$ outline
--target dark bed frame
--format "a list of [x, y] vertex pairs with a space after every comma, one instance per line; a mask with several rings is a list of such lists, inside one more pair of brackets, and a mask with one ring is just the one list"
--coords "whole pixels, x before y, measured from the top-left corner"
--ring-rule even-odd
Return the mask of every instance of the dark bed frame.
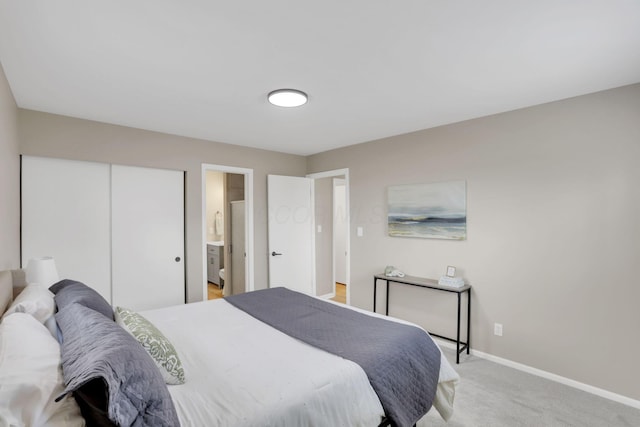
[[[379, 427], [395, 427], [395, 426], [387, 417], [383, 417], [382, 421], [381, 422], [378, 426]], [[414, 424], [413, 427], [416, 427], [416, 424]]]

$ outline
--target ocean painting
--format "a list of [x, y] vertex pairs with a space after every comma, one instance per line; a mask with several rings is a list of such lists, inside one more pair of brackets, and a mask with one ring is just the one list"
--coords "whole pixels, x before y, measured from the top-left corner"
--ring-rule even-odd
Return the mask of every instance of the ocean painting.
[[388, 236], [401, 237], [434, 238], [441, 239], [466, 240], [466, 181], [451, 181], [439, 183], [393, 186], [388, 187]]

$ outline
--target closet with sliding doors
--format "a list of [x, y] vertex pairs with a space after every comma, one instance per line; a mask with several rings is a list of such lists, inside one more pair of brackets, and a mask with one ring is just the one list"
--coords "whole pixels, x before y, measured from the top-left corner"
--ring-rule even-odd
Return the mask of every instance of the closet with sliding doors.
[[21, 183], [21, 257], [23, 268], [31, 258], [48, 255], [54, 257], [60, 277], [78, 280], [92, 287], [114, 306], [123, 306], [137, 311], [185, 303], [184, 236], [184, 171], [179, 171], [39, 157], [22, 156]]

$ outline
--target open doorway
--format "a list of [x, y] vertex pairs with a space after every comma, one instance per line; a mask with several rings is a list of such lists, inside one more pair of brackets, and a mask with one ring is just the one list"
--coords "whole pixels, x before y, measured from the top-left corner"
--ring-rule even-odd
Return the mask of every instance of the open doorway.
[[307, 175], [314, 180], [315, 240], [315, 259], [316, 295], [343, 303], [350, 304], [350, 290], [349, 286], [350, 276], [349, 209], [349, 179], [348, 168]]
[[334, 290], [332, 299], [337, 302], [346, 303], [347, 272], [348, 256], [347, 244], [348, 234], [348, 217], [346, 191], [346, 183], [344, 178], [333, 178], [332, 182], [333, 194], [333, 270], [333, 278]]
[[253, 214], [252, 210], [253, 200], [253, 171], [248, 169], [214, 165], [202, 165], [202, 184], [203, 188], [202, 199], [204, 269], [203, 300], [220, 298], [249, 291], [254, 289], [253, 276]]

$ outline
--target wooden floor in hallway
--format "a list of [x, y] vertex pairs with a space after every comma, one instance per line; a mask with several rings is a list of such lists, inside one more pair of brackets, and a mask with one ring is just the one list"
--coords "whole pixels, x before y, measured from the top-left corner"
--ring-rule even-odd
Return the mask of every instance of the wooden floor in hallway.
[[336, 293], [335, 297], [331, 298], [331, 300], [345, 304], [346, 304], [346, 285], [341, 283], [336, 282]]
[[209, 300], [223, 298], [223, 291], [219, 286], [214, 284], [210, 282], [208, 282], [208, 298]]

